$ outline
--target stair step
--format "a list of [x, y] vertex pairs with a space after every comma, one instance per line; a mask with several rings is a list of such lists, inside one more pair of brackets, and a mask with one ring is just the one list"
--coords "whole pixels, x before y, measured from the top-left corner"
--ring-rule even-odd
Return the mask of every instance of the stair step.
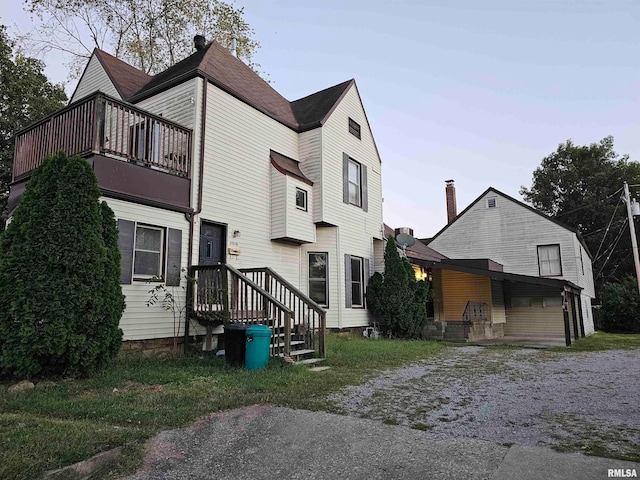
[[306, 358], [308, 359], [304, 359], [294, 362], [297, 364], [302, 364], [307, 365], [314, 364], [325, 361], [325, 358]]
[[[292, 347], [305, 344], [305, 341], [301, 340], [293, 340], [290, 342], [290, 346]], [[278, 345], [280, 348], [284, 348], [284, 343], [282, 343]], [[273, 348], [277, 345], [271, 344], [270, 343], [270, 348]]]
[[315, 350], [311, 349], [301, 349], [299, 350], [292, 350], [290, 353], [290, 357], [299, 357], [310, 354], [315, 354]]

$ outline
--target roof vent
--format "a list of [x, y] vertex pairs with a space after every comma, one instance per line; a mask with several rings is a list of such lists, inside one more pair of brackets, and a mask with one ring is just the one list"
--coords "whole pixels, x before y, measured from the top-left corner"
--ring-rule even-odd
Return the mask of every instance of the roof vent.
[[194, 44], [196, 51], [199, 51], [205, 48], [206, 44], [206, 39], [204, 36], [200, 35], [195, 35], [194, 38]]

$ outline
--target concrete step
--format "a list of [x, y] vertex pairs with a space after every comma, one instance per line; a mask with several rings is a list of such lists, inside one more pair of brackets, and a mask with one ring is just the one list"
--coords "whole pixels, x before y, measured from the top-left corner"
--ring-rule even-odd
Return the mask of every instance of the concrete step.
[[306, 359], [300, 360], [295, 362], [296, 364], [305, 365], [310, 365], [318, 363], [325, 361], [325, 358], [308, 358]]

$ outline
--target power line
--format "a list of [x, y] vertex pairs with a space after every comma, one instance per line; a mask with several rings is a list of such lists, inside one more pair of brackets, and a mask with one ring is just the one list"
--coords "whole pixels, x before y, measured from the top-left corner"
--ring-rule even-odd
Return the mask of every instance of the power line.
[[597, 205], [607, 200], [608, 200], [619, 193], [624, 189], [622, 188], [618, 189], [618, 190], [602, 199], [590, 204], [582, 206], [572, 210], [555, 215], [555, 219], [584, 209], [587, 208]]
[[617, 204], [611, 217], [608, 225], [607, 225], [605, 234], [604, 234], [595, 256], [597, 258], [600, 251], [608, 233], [612, 222], [614, 218], [618, 208], [620, 204], [620, 200]]

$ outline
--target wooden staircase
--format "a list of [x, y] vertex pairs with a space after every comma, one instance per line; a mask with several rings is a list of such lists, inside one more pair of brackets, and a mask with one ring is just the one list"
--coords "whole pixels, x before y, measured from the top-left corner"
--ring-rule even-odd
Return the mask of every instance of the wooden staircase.
[[273, 333], [270, 346], [270, 355], [289, 358], [293, 361], [309, 363], [317, 361], [325, 357], [326, 312], [295, 287], [269, 268], [248, 269], [238, 270], [226, 264], [192, 266], [189, 271], [189, 279], [187, 287], [187, 318], [185, 326], [185, 352], [188, 347], [189, 329], [190, 320], [195, 320], [206, 328], [205, 342], [210, 346], [213, 330], [217, 327], [234, 323], [269, 325]]

